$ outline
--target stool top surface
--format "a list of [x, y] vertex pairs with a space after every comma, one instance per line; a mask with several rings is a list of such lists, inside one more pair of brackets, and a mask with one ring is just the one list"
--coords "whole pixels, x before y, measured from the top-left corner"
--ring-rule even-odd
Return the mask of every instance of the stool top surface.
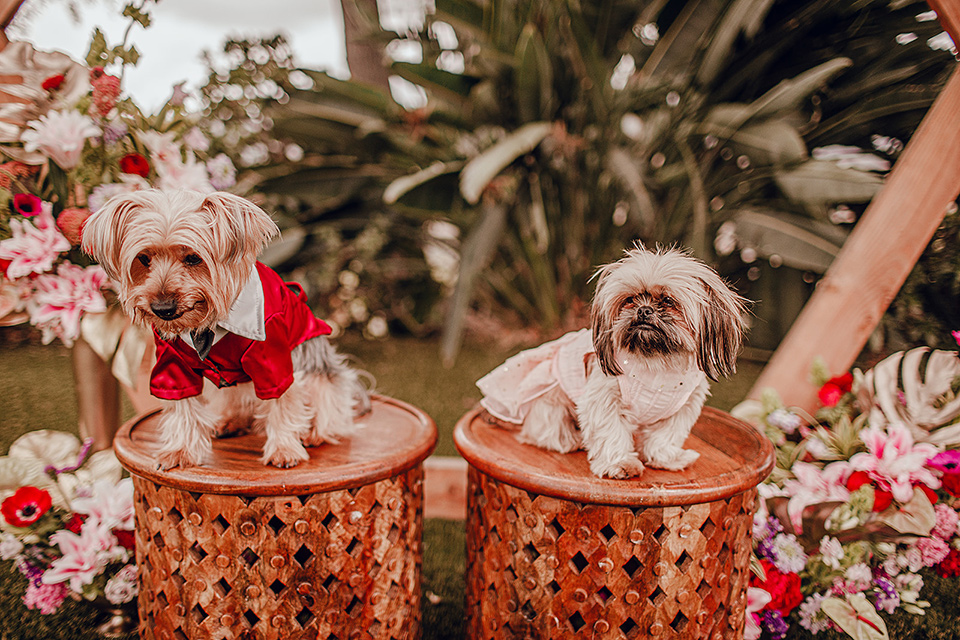
[[582, 503], [645, 507], [675, 506], [710, 502], [727, 498], [754, 487], [765, 479], [774, 466], [774, 450], [769, 440], [750, 425], [719, 410], [705, 407], [684, 446], [701, 453], [700, 458], [684, 471], [669, 471], [647, 468], [640, 477], [627, 479], [598, 478], [589, 469], [585, 451], [562, 454], [519, 442], [515, 437], [516, 432], [491, 423], [485, 412], [479, 406], [462, 417], [455, 426], [454, 439], [457, 449], [473, 468], [497, 480], [534, 493]]
[[335, 444], [326, 443], [317, 447], [307, 447], [310, 459], [288, 469], [266, 466], [260, 460], [265, 437], [261, 432], [212, 440], [213, 452], [200, 466], [161, 471], [157, 469], [157, 455], [160, 448], [159, 425], [160, 412], [156, 411], [136, 417], [121, 427], [114, 440], [114, 450], [119, 460], [131, 473], [163, 485], [186, 491], [206, 493], [257, 496], [302, 495], [342, 490], [373, 483], [403, 473], [423, 461], [434, 450], [437, 440], [436, 424], [428, 415], [416, 407], [395, 399], [374, 395], [372, 399], [372, 411], [356, 420], [361, 427], [354, 435]]

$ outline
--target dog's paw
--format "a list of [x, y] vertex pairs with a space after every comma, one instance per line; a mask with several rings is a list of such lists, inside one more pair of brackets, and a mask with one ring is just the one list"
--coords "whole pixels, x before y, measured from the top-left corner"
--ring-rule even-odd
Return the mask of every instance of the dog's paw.
[[603, 463], [597, 460], [591, 461], [590, 466], [592, 472], [597, 476], [602, 478], [606, 477], [614, 479], [623, 479], [640, 476], [643, 472], [645, 468], [643, 464], [635, 454], [616, 461]]
[[157, 469], [161, 471], [166, 471], [177, 467], [184, 468], [200, 465], [200, 461], [196, 460], [189, 456], [186, 450], [179, 450], [177, 451], [170, 451], [162, 452], [158, 455], [158, 459]]
[[291, 447], [290, 448], [278, 449], [268, 456], [265, 455], [262, 461], [264, 465], [271, 465], [280, 468], [291, 468], [296, 466], [300, 463], [309, 459], [309, 455], [304, 448], [301, 446], [297, 448]]
[[676, 448], [677, 449], [665, 452], [660, 452], [660, 454], [647, 460], [647, 464], [652, 467], [666, 470], [675, 471], [683, 470], [693, 463], [700, 457], [700, 453], [692, 450]]

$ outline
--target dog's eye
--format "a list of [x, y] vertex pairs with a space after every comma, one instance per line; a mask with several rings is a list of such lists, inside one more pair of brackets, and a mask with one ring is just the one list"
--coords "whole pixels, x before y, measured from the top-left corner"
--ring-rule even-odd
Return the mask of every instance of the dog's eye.
[[150, 257], [148, 255], [144, 254], [140, 254], [137, 256], [137, 260], [144, 266], [149, 266], [151, 261]]
[[625, 299], [623, 303], [623, 307], [626, 308], [635, 306], [636, 302], [635, 298], [632, 296], [630, 296]]
[[662, 306], [666, 308], [673, 308], [677, 305], [674, 299], [668, 296], [664, 296], [661, 301]]
[[189, 254], [183, 258], [183, 263], [188, 266], [196, 266], [202, 264], [202, 259], [198, 255], [194, 254]]

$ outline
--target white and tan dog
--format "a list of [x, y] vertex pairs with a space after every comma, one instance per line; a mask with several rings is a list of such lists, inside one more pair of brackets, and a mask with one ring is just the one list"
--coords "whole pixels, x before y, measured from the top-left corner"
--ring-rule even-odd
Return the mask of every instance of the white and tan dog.
[[704, 263], [678, 250], [648, 250], [639, 245], [620, 260], [599, 269], [597, 288], [591, 308], [591, 330], [584, 329], [516, 355], [476, 383], [485, 396], [480, 403], [498, 421], [519, 426], [519, 440], [560, 453], [585, 448], [592, 473], [600, 477], [622, 478], [640, 475], [645, 465], [668, 470], [683, 470], [699, 457], [698, 452], [682, 448], [700, 413], [713, 379], [733, 373], [745, 330], [746, 301], [735, 293]]
[[262, 462], [280, 467], [291, 467], [309, 458], [304, 447], [333, 441], [354, 431], [354, 416], [370, 410], [369, 394], [356, 373], [328, 342], [329, 326], [312, 315], [300, 286], [283, 282], [277, 274], [257, 261], [258, 254], [279, 230], [268, 214], [247, 200], [227, 193], [202, 194], [190, 191], [147, 190], [115, 196], [85, 222], [81, 248], [96, 259], [117, 284], [121, 306], [136, 324], [153, 327], [158, 357], [151, 379], [151, 393], [165, 401], [159, 427], [163, 442], [158, 462], [161, 469], [202, 464], [211, 449], [210, 437], [230, 435], [254, 427], [263, 429], [266, 436]]

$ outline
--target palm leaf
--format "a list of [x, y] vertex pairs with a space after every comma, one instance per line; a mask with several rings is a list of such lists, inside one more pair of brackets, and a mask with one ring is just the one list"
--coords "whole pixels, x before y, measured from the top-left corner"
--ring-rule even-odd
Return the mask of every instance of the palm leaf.
[[550, 132], [552, 125], [546, 122], [534, 122], [521, 127], [490, 147], [470, 161], [464, 168], [461, 175], [460, 186], [461, 195], [469, 204], [477, 204], [481, 194], [493, 178], [519, 157], [533, 150]]

